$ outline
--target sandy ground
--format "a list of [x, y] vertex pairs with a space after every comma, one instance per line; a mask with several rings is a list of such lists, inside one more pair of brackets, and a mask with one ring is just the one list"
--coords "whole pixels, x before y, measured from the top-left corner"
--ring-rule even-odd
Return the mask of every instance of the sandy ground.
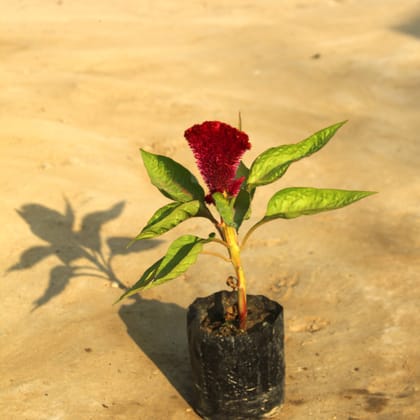
[[198, 419], [191, 407], [191, 384], [184, 323], [187, 307], [195, 298], [222, 289], [230, 268], [222, 261], [205, 255], [181, 278], [112, 307], [121, 291], [112, 284], [132, 285], [145, 268], [160, 257], [170, 241], [182, 233], [209, 234], [211, 226], [200, 220], [190, 220], [160, 239], [125, 249], [126, 243], [165, 200], [149, 183], [138, 153], [139, 147], [170, 156], [196, 171], [191, 153], [183, 137], [184, 129], [203, 120], [218, 119], [236, 125], [238, 111], [242, 110], [244, 130], [248, 132], [254, 148], [243, 159], [248, 163], [269, 146], [296, 142], [330, 124], [346, 119], [350, 121], [318, 155], [293, 165], [280, 182], [258, 190], [252, 223], [263, 214], [268, 197], [284, 186], [310, 186], [373, 190], [381, 193], [346, 209], [291, 221], [279, 221], [258, 230], [243, 257], [251, 291], [279, 301], [285, 308], [287, 363], [287, 399], [275, 419], [417, 419], [420, 415], [419, 311], [420, 227], [419, 213], [420, 97], [420, 9], [417, 1], [365, 0], [166, 1], [4, 0], [0, 2], [0, 110], [1, 218], [0, 419]]

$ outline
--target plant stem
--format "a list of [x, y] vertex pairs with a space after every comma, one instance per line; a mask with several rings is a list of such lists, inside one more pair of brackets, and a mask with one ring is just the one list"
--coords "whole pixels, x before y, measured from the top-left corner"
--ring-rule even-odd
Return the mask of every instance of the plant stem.
[[241, 330], [246, 330], [247, 316], [247, 307], [246, 286], [246, 282], [244, 273], [241, 262], [240, 253], [240, 247], [238, 243], [237, 233], [234, 227], [229, 226], [222, 222], [221, 225], [224, 235], [226, 243], [227, 241], [231, 261], [235, 270], [236, 275], [237, 279], [237, 283], [239, 322], [239, 326]]
[[223, 232], [219, 224], [212, 214], [211, 212], [206, 205], [203, 205], [200, 210], [199, 214], [203, 217], [204, 217], [210, 220], [218, 231], [219, 235], [223, 238]]

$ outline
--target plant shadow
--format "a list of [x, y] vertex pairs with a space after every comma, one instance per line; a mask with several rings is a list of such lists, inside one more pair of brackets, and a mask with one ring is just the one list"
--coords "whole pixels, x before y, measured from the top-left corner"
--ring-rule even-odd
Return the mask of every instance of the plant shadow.
[[412, 36], [416, 38], [420, 38], [420, 12], [411, 16], [404, 22], [394, 27], [393, 29], [406, 34]]
[[[81, 220], [80, 227], [75, 229], [76, 214], [69, 201], [65, 199], [65, 209], [63, 213], [40, 204], [30, 203], [24, 205], [16, 211], [28, 225], [32, 233], [46, 243], [42, 245], [33, 246], [22, 251], [18, 261], [7, 269], [7, 273], [14, 271], [30, 269], [47, 258], [54, 258], [58, 263], [50, 270], [48, 286], [42, 295], [33, 302], [33, 311], [49, 302], [63, 292], [73, 278], [86, 276], [104, 279], [123, 289], [128, 289], [112, 269], [112, 261], [115, 256], [141, 252], [161, 244], [160, 240], [137, 241], [127, 248], [132, 239], [128, 237], [113, 237], [103, 238], [101, 232], [104, 224], [117, 218], [122, 212], [125, 202], [119, 202], [107, 209], [86, 214]], [[128, 304], [120, 306], [119, 315], [126, 325], [128, 334], [138, 346], [157, 366], [187, 402], [191, 404], [191, 383], [186, 331], [186, 310], [175, 304], [144, 299], [137, 295], [129, 297]], [[149, 315], [153, 313], [153, 323]]]
[[[120, 306], [119, 315], [126, 325], [128, 334], [142, 351], [150, 358], [189, 405], [193, 406], [192, 380], [191, 375], [186, 330], [186, 310], [176, 304], [144, 299], [137, 295], [133, 295], [134, 302], [128, 305]], [[153, 320], [149, 317], [153, 314]]]
[[127, 288], [117, 276], [112, 267], [113, 258], [118, 255], [126, 255], [130, 253], [137, 253], [158, 245], [161, 241], [153, 240], [145, 242], [136, 242], [127, 249], [127, 244], [133, 239], [126, 237], [116, 237], [102, 238], [101, 231], [104, 224], [118, 218], [123, 210], [125, 202], [121, 201], [107, 209], [86, 214], [81, 220], [80, 228], [75, 229], [75, 212], [69, 201], [65, 198], [65, 209], [63, 213], [40, 204], [32, 203], [23, 205], [17, 212], [22, 219], [27, 223], [32, 233], [46, 243], [44, 244], [30, 247], [22, 252], [18, 262], [7, 269], [6, 274], [14, 271], [30, 269], [43, 260], [49, 258], [55, 258], [58, 263], [51, 269], [47, 288], [41, 296], [33, 302], [34, 306], [32, 311], [44, 305], [64, 291], [73, 278], [86, 276], [99, 278], [107, 280], [123, 290]]

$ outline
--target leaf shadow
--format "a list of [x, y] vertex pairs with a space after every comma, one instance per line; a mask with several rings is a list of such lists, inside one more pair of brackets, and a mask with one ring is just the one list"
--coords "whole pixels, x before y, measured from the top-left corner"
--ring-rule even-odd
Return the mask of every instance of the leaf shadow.
[[418, 13], [412, 15], [409, 17], [403, 22], [398, 25], [394, 26], [393, 29], [416, 38], [420, 38], [420, 12], [416, 12]]
[[75, 212], [69, 201], [65, 198], [65, 209], [63, 213], [40, 204], [34, 203], [23, 204], [20, 209], [16, 210], [19, 215], [28, 225], [33, 234], [46, 243], [30, 247], [20, 253], [19, 261], [7, 269], [6, 274], [11, 272], [29, 269], [47, 258], [55, 258], [59, 263], [50, 270], [48, 285], [42, 296], [34, 301], [33, 311], [44, 305], [63, 292], [73, 278], [80, 277], [95, 277], [107, 280], [122, 289], [127, 288], [113, 270], [112, 263], [115, 256], [141, 252], [156, 246], [162, 241], [153, 240], [138, 242], [127, 248], [132, 238], [126, 237], [116, 237], [102, 238], [102, 226], [115, 219], [121, 215], [125, 205], [124, 201], [119, 202], [104, 210], [97, 211], [87, 214], [82, 218], [80, 229], [76, 229], [75, 224], [76, 217]]
[[186, 309], [175, 304], [145, 299], [137, 295], [130, 297], [135, 301], [127, 305], [122, 305], [119, 310], [119, 315], [126, 325], [128, 334], [142, 351], [149, 357], [189, 405], [193, 406], [193, 394], [191, 372], [187, 342], [186, 325]]

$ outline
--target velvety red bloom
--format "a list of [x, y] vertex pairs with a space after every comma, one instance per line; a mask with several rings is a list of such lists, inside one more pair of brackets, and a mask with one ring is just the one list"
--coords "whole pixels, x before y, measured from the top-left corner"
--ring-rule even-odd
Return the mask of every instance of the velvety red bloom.
[[251, 147], [247, 134], [227, 124], [217, 121], [207, 121], [200, 124], [195, 125], [185, 131], [185, 136], [193, 152], [197, 162], [198, 167], [210, 191], [210, 195], [206, 197], [207, 201], [212, 201], [211, 194], [217, 192], [226, 193], [230, 196], [236, 196], [245, 177], [236, 179], [235, 176], [243, 153]]

